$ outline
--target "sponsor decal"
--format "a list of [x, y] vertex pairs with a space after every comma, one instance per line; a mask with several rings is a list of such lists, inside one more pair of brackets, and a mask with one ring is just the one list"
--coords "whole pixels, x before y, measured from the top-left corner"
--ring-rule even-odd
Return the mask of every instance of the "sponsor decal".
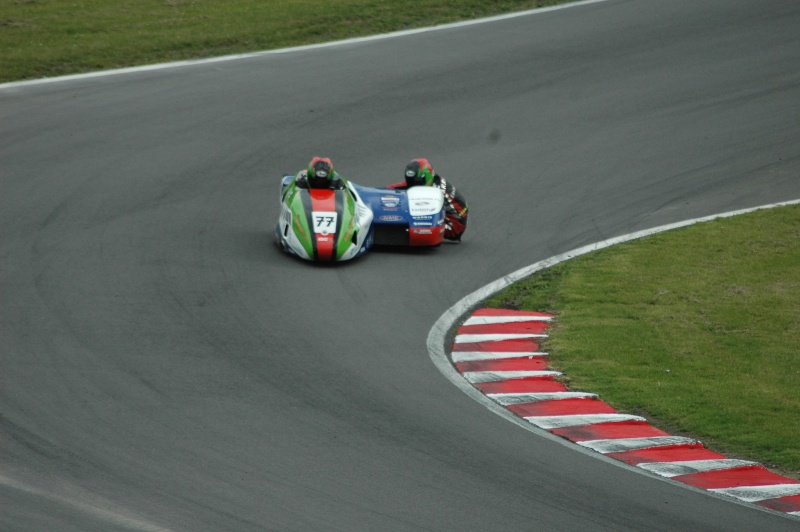
[[405, 217], [398, 215], [383, 215], [379, 217], [380, 220], [385, 221], [403, 221]]
[[433, 225], [432, 222], [414, 222], [414, 225], [417, 226], [431, 226]]
[[432, 230], [430, 229], [415, 229], [414, 232], [414, 234], [425, 235], [429, 235], [433, 234]]
[[398, 207], [400, 203], [400, 198], [397, 196], [381, 196], [380, 199], [381, 203], [384, 207], [393, 208]]
[[304, 239], [308, 237], [304, 229], [299, 217], [295, 217], [294, 220], [294, 227], [295, 231], [300, 237]]
[[413, 216], [414, 220], [432, 220], [433, 218], [434, 217], [430, 215], [426, 215], [424, 216]]
[[341, 242], [347, 242], [351, 241], [351, 236], [352, 238], [354, 231], [355, 233], [355, 226], [351, 224], [348, 229], [344, 236], [343, 238], [342, 236]]

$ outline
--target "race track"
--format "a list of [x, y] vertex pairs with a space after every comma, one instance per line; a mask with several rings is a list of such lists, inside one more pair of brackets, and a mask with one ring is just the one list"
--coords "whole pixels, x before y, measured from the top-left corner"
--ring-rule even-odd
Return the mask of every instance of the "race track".
[[[514, 270], [570, 249], [633, 231], [714, 213], [800, 198], [800, 4], [795, 0], [740, 0], [676, 1], [612, 0], [520, 17], [411, 35], [225, 61], [40, 84], [0, 87], [0, 317], [0, 530], [177, 530], [183, 531], [314, 530], [540, 530], [623, 531], [797, 530], [798, 520], [729, 501], [589, 457], [498, 417], [448, 382], [429, 359], [425, 338], [436, 319], [463, 296]], [[373, 252], [352, 263], [331, 267], [306, 264], [278, 252], [270, 235], [278, 213], [278, 176], [300, 169], [314, 155], [330, 156], [343, 176], [373, 187], [399, 180], [409, 158], [423, 156], [466, 194], [472, 213], [464, 242], [426, 253]]]

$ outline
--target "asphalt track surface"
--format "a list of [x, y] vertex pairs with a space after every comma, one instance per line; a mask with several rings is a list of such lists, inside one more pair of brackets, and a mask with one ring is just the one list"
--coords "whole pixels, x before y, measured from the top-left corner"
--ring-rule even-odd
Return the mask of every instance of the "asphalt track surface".
[[[2, 360], [0, 409], [0, 528], [7, 530], [797, 530], [797, 520], [735, 503], [588, 456], [508, 422], [471, 399], [445, 379], [429, 359], [425, 338], [436, 319], [463, 296], [512, 271], [572, 248], [642, 229], [720, 212], [800, 198], [800, 5], [796, 0], [610, 1], [500, 21], [387, 39], [190, 66], [0, 89]], [[332, 267], [309, 265], [278, 252], [270, 237], [278, 212], [278, 176], [299, 169], [313, 155], [330, 156], [343, 175], [368, 186], [399, 180], [406, 160], [423, 155], [465, 192], [473, 213], [464, 242], [426, 253], [372, 252], [356, 262]]]

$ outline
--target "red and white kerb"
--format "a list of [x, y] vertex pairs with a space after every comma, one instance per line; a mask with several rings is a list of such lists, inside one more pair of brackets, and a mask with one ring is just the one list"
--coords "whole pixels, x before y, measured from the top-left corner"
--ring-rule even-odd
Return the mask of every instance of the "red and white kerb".
[[487, 397], [534, 425], [586, 448], [668, 478], [784, 513], [800, 516], [800, 482], [774, 473], [755, 462], [731, 459], [708, 449], [699, 441], [692, 438], [671, 435], [651, 425], [642, 417], [619, 412], [592, 393], [574, 392], [555, 379], [560, 373], [548, 369], [547, 353], [539, 351], [538, 341], [545, 337], [553, 316], [543, 313], [494, 309], [479, 309], [458, 330], [451, 352], [452, 363], [460, 374]]

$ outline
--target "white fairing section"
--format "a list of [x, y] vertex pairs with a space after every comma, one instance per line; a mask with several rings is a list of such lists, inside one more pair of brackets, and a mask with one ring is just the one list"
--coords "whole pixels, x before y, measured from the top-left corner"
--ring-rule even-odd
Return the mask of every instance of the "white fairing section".
[[441, 211], [444, 205], [444, 196], [442, 192], [439, 188], [433, 187], [417, 186], [419, 187], [413, 187], [407, 190], [409, 214], [412, 216], [428, 216], [433, 215]]
[[302, 258], [310, 261], [311, 258], [306, 251], [296, 236], [291, 226], [292, 222], [292, 213], [286, 204], [282, 204], [281, 214], [279, 221], [279, 228], [283, 245], [293, 253]]
[[358, 255], [365, 244], [373, 218], [373, 211], [365, 204], [352, 185], [348, 181], [347, 185], [349, 190], [356, 200], [355, 215], [355, 222], [358, 229], [356, 244], [351, 246], [343, 255], [340, 260], [348, 260], [353, 258]]

